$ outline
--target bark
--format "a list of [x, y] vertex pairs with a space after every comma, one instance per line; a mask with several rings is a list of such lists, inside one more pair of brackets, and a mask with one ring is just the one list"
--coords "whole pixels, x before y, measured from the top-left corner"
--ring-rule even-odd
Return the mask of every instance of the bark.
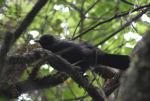
[[121, 81], [121, 86], [119, 92], [118, 101], [150, 101], [150, 31], [148, 31], [144, 36], [140, 42], [138, 43], [133, 51], [133, 54], [131, 56], [131, 61], [130, 67], [126, 72], [123, 77]]

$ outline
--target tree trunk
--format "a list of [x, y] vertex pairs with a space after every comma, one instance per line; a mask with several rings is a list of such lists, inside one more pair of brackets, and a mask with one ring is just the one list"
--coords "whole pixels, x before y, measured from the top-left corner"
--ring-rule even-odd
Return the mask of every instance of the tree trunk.
[[138, 43], [133, 51], [133, 53], [131, 59], [132, 63], [131, 61], [130, 67], [126, 72], [122, 78], [121, 81], [121, 86], [119, 92], [118, 100], [121, 101], [150, 101], [150, 31], [148, 31], [140, 42]]

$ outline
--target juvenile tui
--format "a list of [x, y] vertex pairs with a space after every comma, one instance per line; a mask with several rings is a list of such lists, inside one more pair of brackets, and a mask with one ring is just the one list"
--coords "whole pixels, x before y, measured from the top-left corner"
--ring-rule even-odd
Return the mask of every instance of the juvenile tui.
[[95, 66], [100, 64], [103, 65], [110, 66], [110, 67], [119, 69], [124, 70], [128, 68], [129, 64], [129, 56], [125, 55], [120, 55], [108, 54], [103, 52], [99, 49], [87, 43], [83, 43], [77, 44], [71, 41], [63, 40], [62, 40], [57, 39], [51, 35], [44, 35], [38, 40], [35, 41], [39, 43], [43, 48], [51, 51], [59, 55], [65, 59], [72, 64], [74, 64], [81, 67], [81, 68], [83, 72], [87, 70], [90, 66]]

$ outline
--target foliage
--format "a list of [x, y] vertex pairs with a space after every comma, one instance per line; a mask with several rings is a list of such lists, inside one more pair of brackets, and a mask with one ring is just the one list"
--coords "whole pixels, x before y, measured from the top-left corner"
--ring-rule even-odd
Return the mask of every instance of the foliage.
[[[135, 21], [128, 27], [124, 28], [102, 44], [97, 44], [104, 40], [107, 37], [117, 30], [132, 18], [136, 16], [142, 10], [138, 10], [132, 13], [132, 10], [136, 8], [150, 3], [148, 0], [127, 0], [135, 5], [130, 5], [126, 3], [122, 2], [122, 0], [49, 0], [49, 1], [33, 20], [32, 24], [23, 32], [23, 34], [12, 48], [11, 54], [15, 52], [21, 53], [25, 52], [30, 51], [30, 47], [33, 48], [35, 47], [30, 44], [33, 44], [33, 40], [38, 39], [42, 35], [48, 33], [62, 39], [71, 40], [80, 34], [85, 34], [80, 37], [74, 40], [74, 41], [78, 43], [84, 41], [96, 45], [100, 48], [106, 52], [110, 53], [121, 54], [130, 54], [134, 46], [141, 38], [142, 34], [146, 31], [149, 25], [150, 21], [150, 13], [146, 13], [139, 19]], [[8, 31], [13, 32], [20, 24], [34, 5], [38, 0], [4, 0], [0, 0], [0, 28], [1, 26], [0, 33], [0, 44], [3, 41], [4, 33]], [[31, 99], [36, 99], [36, 101], [40, 101], [40, 99], [48, 99], [44, 101], [46, 101], [50, 99], [54, 99], [51, 101], [60, 101], [65, 99], [76, 98], [86, 95], [83, 89], [79, 89], [81, 88], [71, 80], [69, 79], [62, 84], [57, 87], [51, 89], [47, 89], [40, 91], [37, 93], [35, 92], [30, 94]], [[98, 82], [94, 82], [97, 86], [100, 81], [102, 85], [105, 81], [98, 77], [91, 73], [86, 74], [92, 78], [96, 78]], [[49, 67], [44, 69], [38, 74], [41, 76], [51, 73], [55, 72], [54, 70], [50, 71]], [[116, 15], [122, 14], [127, 12], [131, 12], [129, 14], [118, 17], [111, 20], [105, 23], [106, 20], [111, 18]], [[96, 24], [103, 21], [105, 22], [97, 26], [90, 30], [89, 29]], [[27, 70], [24, 74], [21, 80], [29, 74]], [[86, 101], [90, 101], [90, 98], [86, 96]], [[39, 94], [39, 99], [34, 98]]]

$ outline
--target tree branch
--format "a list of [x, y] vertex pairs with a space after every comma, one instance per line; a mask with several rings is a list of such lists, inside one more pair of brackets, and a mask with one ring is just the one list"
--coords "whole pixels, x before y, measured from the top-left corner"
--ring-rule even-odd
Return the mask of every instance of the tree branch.
[[100, 25], [101, 25], [108, 22], [112, 21], [112, 20], [120, 17], [125, 16], [132, 13], [141, 9], [150, 7], [150, 4], [142, 6], [141, 6], [129, 11], [127, 11], [127, 12], [116, 15], [115, 15], [112, 17], [104, 21], [100, 21], [87, 29], [87, 30], [84, 31], [77, 36], [71, 39], [74, 40], [84, 35], [88, 32], [92, 30]]
[[84, 88], [93, 99], [95, 101], [104, 101], [103, 95], [101, 94], [104, 94], [91, 84], [90, 83], [87, 79], [83, 77], [83, 73], [82, 75], [76, 68], [78, 67], [74, 66], [59, 56], [58, 56], [51, 52], [47, 50], [41, 49], [37, 49], [33, 51], [33, 52], [25, 54], [25, 56], [24, 54], [21, 60], [21, 56], [16, 57], [18, 58], [19, 57], [21, 61], [17, 61], [12, 61], [12, 59], [13, 58], [13, 60], [15, 60], [14, 58], [15, 57], [11, 57], [7, 58], [7, 62], [12, 63], [23, 63], [21, 62], [27, 63], [31, 63], [38, 60], [39, 59], [47, 61], [49, 64], [57, 70], [61, 72], [65, 72], [67, 74], [78, 84]]
[[22, 22], [20, 26], [18, 27], [14, 33], [14, 37], [15, 35], [13, 42], [15, 42], [20, 36], [23, 32], [23, 30], [24, 32], [31, 23], [37, 14], [48, 1], [49, 0], [38, 0], [37, 2], [31, 11], [27, 14], [25, 18]]
[[149, 6], [148, 8], [144, 10], [136, 16], [131, 19], [128, 21], [123, 25], [116, 31], [114, 32], [103, 40], [94, 46], [97, 46], [104, 43], [115, 35], [119, 32], [123, 30], [123, 29], [127, 27], [133, 22], [137, 20], [144, 14], [149, 10]]

